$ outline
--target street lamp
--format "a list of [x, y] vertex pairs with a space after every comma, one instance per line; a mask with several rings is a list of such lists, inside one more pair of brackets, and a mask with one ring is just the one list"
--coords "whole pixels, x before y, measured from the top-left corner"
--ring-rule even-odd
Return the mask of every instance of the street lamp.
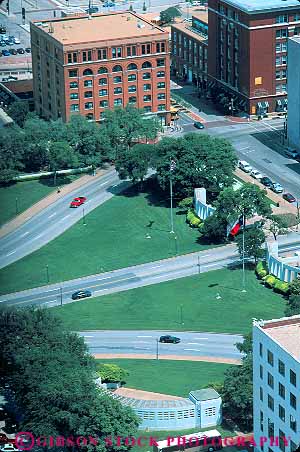
[[160, 339], [156, 338], [156, 360], [160, 359], [159, 358], [159, 340]]
[[47, 263], [46, 266], [46, 272], [47, 278], [47, 282], [48, 284], [50, 280], [49, 277], [49, 267]]
[[242, 292], [245, 293], [246, 291], [245, 284], [246, 286], [245, 279], [245, 214], [243, 211], [243, 217], [242, 215], [243, 221], [243, 226], [242, 224], [243, 229], [242, 236]]
[[18, 215], [18, 200], [17, 196], [15, 200], [16, 202], [16, 215]]
[[197, 257], [198, 259], [198, 273], [200, 274], [201, 273], [200, 262], [200, 257], [199, 253]]
[[84, 206], [83, 209], [83, 224], [85, 227], [86, 224], [85, 219], [85, 215]]
[[180, 308], [180, 317], [181, 323], [180, 321], [181, 325], [184, 325], [183, 318], [183, 306], [181, 303]]
[[170, 160], [170, 215], [171, 225], [171, 229], [170, 233], [174, 233], [173, 212], [173, 190], [172, 177], [172, 173], [176, 168], [176, 163], [174, 160]]
[[63, 294], [62, 287], [60, 287], [60, 306], [64, 305], [63, 304]]

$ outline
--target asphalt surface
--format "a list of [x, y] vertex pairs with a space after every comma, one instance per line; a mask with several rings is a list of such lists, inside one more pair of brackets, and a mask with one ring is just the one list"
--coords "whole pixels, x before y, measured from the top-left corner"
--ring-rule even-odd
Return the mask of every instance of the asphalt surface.
[[[10, 305], [11, 306], [26, 306], [30, 305], [48, 307], [63, 305], [69, 303], [76, 302], [71, 299], [72, 294], [77, 290], [88, 289], [92, 291], [92, 296], [100, 296], [144, 286], [203, 273], [212, 270], [224, 268], [239, 261], [239, 255], [234, 244], [207, 250], [202, 252], [183, 255], [172, 258], [125, 268], [105, 273], [93, 275], [77, 279], [9, 294], [4, 295], [0, 297], [0, 306]], [[294, 233], [287, 236], [280, 237], [279, 242], [279, 248], [280, 252], [292, 251], [298, 249], [300, 244], [300, 234]]]
[[[79, 220], [84, 221], [85, 215], [112, 197], [126, 187], [128, 182], [121, 182], [115, 170], [113, 170], [102, 177], [90, 182], [85, 186], [75, 190], [49, 206], [41, 212], [33, 217], [14, 231], [0, 239], [1, 256], [0, 257], [0, 269], [14, 262], [40, 248], [69, 228]], [[87, 201], [81, 206], [77, 208], [69, 208], [71, 200], [77, 196], [83, 196], [87, 197]]]
[[[140, 354], [152, 356], [156, 358], [158, 352], [158, 357], [167, 356], [198, 357], [199, 355], [212, 358], [239, 359], [243, 356], [236, 348], [235, 344], [243, 341], [242, 335], [219, 334], [213, 333], [154, 331], [149, 330], [143, 331], [134, 331], [86, 331], [78, 333], [84, 338], [91, 354], [95, 354], [140, 355]], [[177, 344], [158, 343], [160, 336], [168, 334], [181, 338], [181, 342]]]

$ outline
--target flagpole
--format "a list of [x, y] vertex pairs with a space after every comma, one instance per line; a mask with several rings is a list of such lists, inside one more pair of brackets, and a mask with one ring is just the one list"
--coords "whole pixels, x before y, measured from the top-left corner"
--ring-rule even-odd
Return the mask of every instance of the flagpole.
[[173, 171], [176, 167], [176, 162], [173, 160], [171, 160], [170, 163], [170, 215], [171, 225], [171, 229], [170, 233], [174, 233], [174, 229], [173, 214], [173, 196], [172, 177], [172, 173]]
[[243, 224], [242, 243], [242, 248], [243, 246], [242, 253], [242, 292], [244, 293], [246, 292], [245, 283], [245, 214], [243, 211]]

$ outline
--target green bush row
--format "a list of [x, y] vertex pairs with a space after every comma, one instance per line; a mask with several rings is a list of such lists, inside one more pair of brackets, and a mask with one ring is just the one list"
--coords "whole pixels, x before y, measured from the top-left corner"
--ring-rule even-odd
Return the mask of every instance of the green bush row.
[[188, 210], [186, 217], [186, 221], [191, 227], [198, 228], [203, 224], [201, 219], [198, 217], [194, 211], [195, 210]]
[[284, 295], [288, 295], [290, 291], [289, 283], [282, 281], [271, 274], [268, 274], [268, 269], [267, 265], [265, 261], [261, 261], [256, 265], [255, 272], [259, 279], [262, 279], [266, 287], [272, 288], [275, 292], [280, 293]]
[[255, 270], [256, 274], [257, 275], [259, 279], [263, 279], [264, 277], [268, 275], [268, 270], [267, 265], [265, 261], [259, 261], [256, 266]]

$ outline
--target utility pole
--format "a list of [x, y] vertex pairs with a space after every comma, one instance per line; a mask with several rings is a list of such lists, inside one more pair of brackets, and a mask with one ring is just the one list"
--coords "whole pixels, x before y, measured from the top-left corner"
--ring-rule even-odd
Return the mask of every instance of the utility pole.
[[159, 358], [159, 340], [160, 339], [156, 338], [156, 360], [160, 359]]
[[172, 173], [176, 168], [176, 162], [173, 160], [171, 160], [170, 163], [170, 213], [171, 229], [170, 233], [174, 233], [173, 212], [173, 188], [172, 177]]

